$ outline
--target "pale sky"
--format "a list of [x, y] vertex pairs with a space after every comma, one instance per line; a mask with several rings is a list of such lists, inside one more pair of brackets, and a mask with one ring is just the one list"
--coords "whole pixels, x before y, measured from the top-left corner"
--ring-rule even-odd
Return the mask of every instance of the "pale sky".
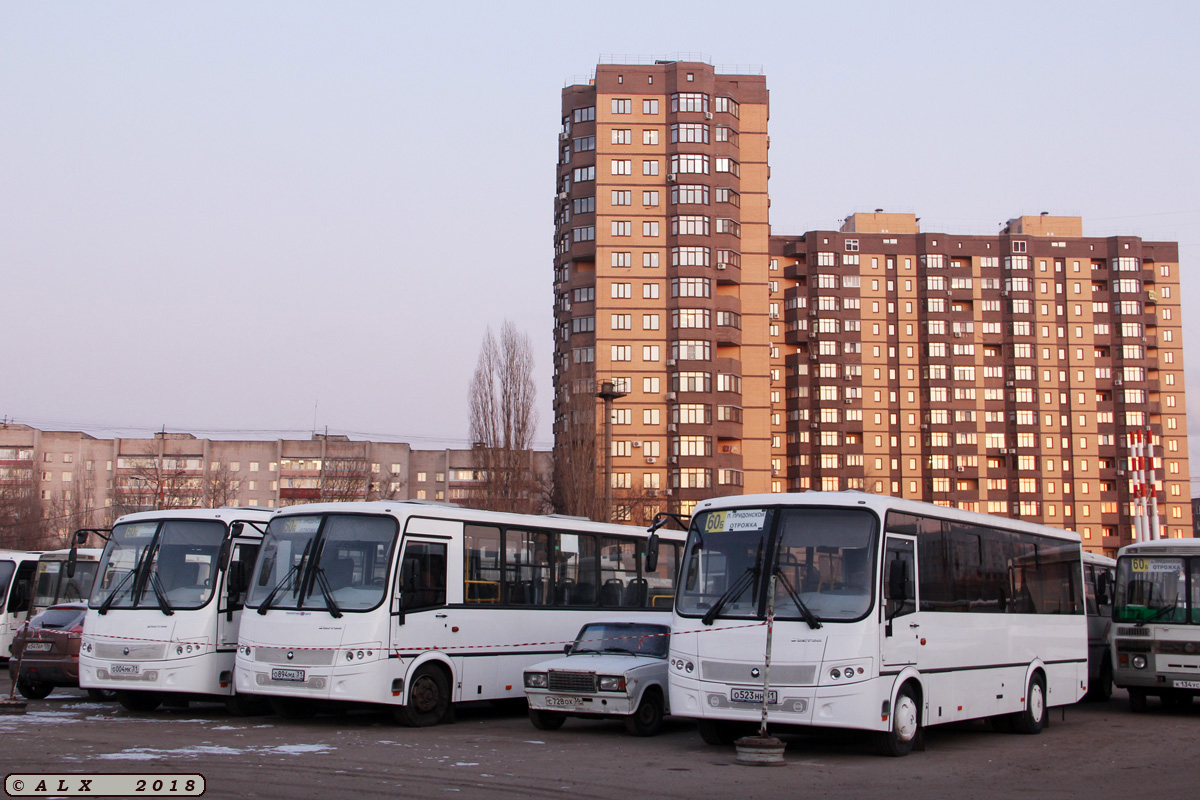
[[[1009, 217], [1042, 212], [1083, 216], [1085, 235], [1131, 234], [1180, 243], [1185, 305], [1200, 308], [1200, 205], [1197, 155], [1200, 4], [1087, 2], [1000, 3], [606, 2], [601, 4], [332, 2], [0, 2], [0, 286], [6, 341], [0, 352], [0, 416], [37, 426], [139, 436], [162, 427], [221, 438], [303, 436], [314, 430], [410, 441], [420, 447], [467, 444], [467, 388], [485, 329], [511, 318], [536, 344], [541, 446], [551, 445], [552, 209], [561, 88], [589, 76], [601, 57], [697, 55], [711, 64], [761, 67], [771, 94], [771, 223], [776, 234], [835, 228], [847, 214], [876, 208], [917, 213], [926, 231], [991, 234]], [[1200, 354], [1187, 357], [1193, 453], [1200, 449]], [[1189, 316], [1184, 338], [1200, 342], [1200, 325]]]

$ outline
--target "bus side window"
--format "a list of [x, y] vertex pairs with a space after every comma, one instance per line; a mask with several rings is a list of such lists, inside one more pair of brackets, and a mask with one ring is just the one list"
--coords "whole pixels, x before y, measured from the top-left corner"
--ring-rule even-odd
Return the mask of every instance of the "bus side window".
[[406, 546], [400, 572], [402, 607], [407, 611], [446, 605], [446, 545], [438, 543], [410, 542]]

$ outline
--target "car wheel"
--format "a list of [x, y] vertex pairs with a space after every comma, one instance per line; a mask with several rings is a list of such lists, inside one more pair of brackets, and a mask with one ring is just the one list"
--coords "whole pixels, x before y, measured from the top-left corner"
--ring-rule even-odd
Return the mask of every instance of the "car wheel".
[[40, 700], [45, 698], [51, 694], [54, 688], [50, 684], [32, 681], [22, 680], [17, 682], [17, 688], [20, 694], [24, 697], [31, 700]]
[[99, 702], [115, 701], [117, 694], [115, 690], [109, 689], [86, 689], [89, 699]]
[[638, 736], [652, 736], [657, 734], [661, 728], [665, 712], [662, 695], [657, 686], [647, 688], [636, 711], [625, 718], [624, 722], [627, 730], [630, 734]]
[[566, 719], [566, 715], [560, 712], [544, 711], [530, 707], [528, 711], [529, 718], [534, 727], [540, 730], [549, 731], [557, 730], [562, 727]]
[[889, 722], [891, 727], [888, 731], [875, 733], [876, 748], [881, 755], [896, 757], [904, 756], [911, 752], [921, 732], [920, 708], [912, 690], [906, 685], [899, 690]]
[[450, 706], [449, 685], [444, 673], [440, 668], [431, 664], [427, 664], [417, 669], [409, 685], [407, 704], [396, 709], [394, 714], [398, 721], [410, 727], [426, 727], [437, 725], [446, 716]]
[[1046, 695], [1044, 678], [1039, 674], [1035, 674], [1030, 681], [1026, 696], [1026, 706], [1024, 711], [1018, 713], [1012, 718], [1014, 730], [1018, 733], [1030, 735], [1035, 735], [1041, 732], [1048, 722], [1048, 708], [1046, 704]]
[[135, 712], [149, 712], [158, 708], [162, 701], [161, 697], [158, 693], [122, 690], [117, 692], [116, 697], [118, 703], [127, 710]]

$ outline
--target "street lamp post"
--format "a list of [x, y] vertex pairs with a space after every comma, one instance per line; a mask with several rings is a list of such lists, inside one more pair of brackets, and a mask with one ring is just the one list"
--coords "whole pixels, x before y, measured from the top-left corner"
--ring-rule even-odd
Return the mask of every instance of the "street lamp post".
[[604, 401], [604, 412], [605, 416], [604, 431], [605, 462], [604, 477], [604, 520], [611, 522], [613, 497], [612, 488], [612, 405], [614, 400], [626, 396], [625, 392], [617, 391], [612, 381], [603, 381], [597, 396]]

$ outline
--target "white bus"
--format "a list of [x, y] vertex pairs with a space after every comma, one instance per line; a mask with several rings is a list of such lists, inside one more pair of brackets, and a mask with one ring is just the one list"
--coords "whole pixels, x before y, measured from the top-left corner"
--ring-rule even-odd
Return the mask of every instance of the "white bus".
[[1111, 653], [1112, 631], [1112, 597], [1116, 560], [1102, 555], [1084, 551], [1082, 557], [1084, 568], [1084, 581], [1088, 627], [1088, 671], [1089, 681], [1088, 700], [1107, 701], [1111, 698], [1113, 682], [1113, 670]]
[[1135, 712], [1146, 711], [1148, 696], [1157, 696], [1168, 706], [1185, 709], [1200, 692], [1200, 539], [1165, 539], [1127, 545], [1118, 552], [1113, 612], [1114, 634], [1113, 643], [1114, 683], [1128, 690], [1130, 709]]
[[232, 674], [243, 598], [270, 510], [237, 508], [195, 509], [133, 513], [117, 519], [103, 553], [86, 616], [80, 654], [80, 687], [113, 691], [125, 709], [149, 712], [164, 702], [185, 706], [190, 699], [222, 699], [233, 713], [249, 713], [255, 704], [234, 694]]
[[32, 603], [28, 613], [28, 618], [55, 604], [70, 602], [86, 602], [90, 594], [102, 551], [98, 548], [72, 548], [44, 552], [39, 555]]
[[609, 619], [668, 619], [683, 533], [671, 534], [655, 571], [644, 569], [646, 530], [565, 517], [520, 515], [465, 509], [438, 503], [386, 501], [299, 505], [279, 510], [269, 525], [247, 599], [238, 648], [236, 677], [238, 692], [269, 695], [273, 708], [284, 717], [308, 717], [327, 701], [388, 705], [399, 722], [415, 726], [434, 725], [449, 717], [455, 702], [524, 698], [523, 668], [561, 652], [586, 622], [600, 616]]
[[9, 657], [9, 650], [16, 632], [27, 618], [31, 602], [33, 581], [35, 575], [40, 552], [0, 550], [0, 660], [7, 661]]
[[727, 743], [758, 726], [764, 695], [767, 590], [774, 577], [774, 626], [767, 698], [770, 722], [779, 725], [851, 728], [872, 731], [882, 753], [903, 756], [917, 744], [924, 726], [985, 717], [1025, 733], [1037, 733], [1047, 723], [1047, 708], [1077, 702], [1087, 689], [1087, 635], [1079, 536], [1069, 531], [906, 500], [856, 492], [811, 492], [718, 498], [698, 503], [693, 515], [675, 603], [670, 658], [670, 705], [673, 714], [696, 718], [706, 743]]

